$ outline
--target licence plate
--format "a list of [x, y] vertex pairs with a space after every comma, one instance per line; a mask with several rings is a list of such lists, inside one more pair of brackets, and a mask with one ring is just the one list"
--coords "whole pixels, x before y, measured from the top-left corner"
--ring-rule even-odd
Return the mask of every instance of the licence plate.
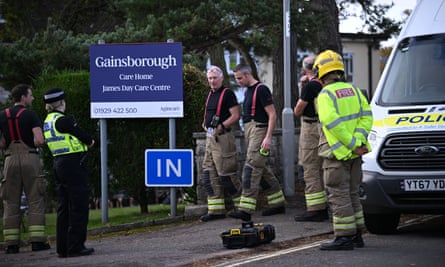
[[445, 191], [445, 179], [404, 179], [402, 185], [404, 190], [407, 191]]

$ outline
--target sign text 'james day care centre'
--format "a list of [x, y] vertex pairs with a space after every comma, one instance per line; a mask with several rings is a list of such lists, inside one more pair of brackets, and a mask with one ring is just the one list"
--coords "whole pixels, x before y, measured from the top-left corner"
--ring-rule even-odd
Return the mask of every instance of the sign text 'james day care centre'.
[[91, 102], [91, 118], [172, 118], [183, 117], [183, 88], [182, 65], [182, 43], [138, 43], [136, 44], [103, 44], [90, 46], [90, 70]]

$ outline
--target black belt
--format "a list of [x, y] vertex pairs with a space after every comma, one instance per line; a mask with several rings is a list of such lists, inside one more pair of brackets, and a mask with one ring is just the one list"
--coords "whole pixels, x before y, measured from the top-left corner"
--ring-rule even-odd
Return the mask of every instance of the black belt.
[[[257, 123], [256, 126], [258, 128], [266, 128], [268, 127], [268, 123]], [[255, 122], [255, 120], [251, 119], [253, 120], [243, 121], [243, 124], [246, 124], [251, 122]]]
[[313, 123], [317, 123], [320, 121], [318, 120], [311, 120], [303, 119], [303, 123], [304, 122], [311, 124]]
[[222, 135], [226, 133], [231, 132], [231, 128], [223, 128], [223, 131], [218, 133], [218, 135]]

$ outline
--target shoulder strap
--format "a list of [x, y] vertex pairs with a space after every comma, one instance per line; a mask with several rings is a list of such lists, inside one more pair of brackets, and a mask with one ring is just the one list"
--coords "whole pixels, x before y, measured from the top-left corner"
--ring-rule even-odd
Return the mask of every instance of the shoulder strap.
[[220, 116], [222, 103], [225, 92], [229, 89], [228, 88], [224, 88], [219, 98], [216, 112], [216, 116]]
[[[11, 113], [9, 108], [8, 107], [5, 111], [8, 121], [8, 124], [11, 141], [20, 140], [22, 140], [18, 120], [19, 117], [25, 109], [25, 108], [22, 107], [17, 113], [14, 117], [11, 117]], [[13, 122], [14, 120], [14, 124], [13, 126]], [[14, 127], [15, 125], [15, 129]]]
[[[217, 106], [216, 115], [219, 116], [220, 114], [222, 103], [223, 97], [225, 93], [228, 88], [224, 88], [219, 98]], [[205, 108], [204, 113], [204, 121], [206, 117], [206, 114], [208, 102], [210, 98], [211, 94], [211, 90], [209, 90], [208, 96], [207, 96]]]
[[252, 99], [251, 115], [252, 119], [253, 119], [255, 115], [256, 103], [256, 99], [257, 89], [262, 85], [264, 85], [261, 82], [255, 87]]

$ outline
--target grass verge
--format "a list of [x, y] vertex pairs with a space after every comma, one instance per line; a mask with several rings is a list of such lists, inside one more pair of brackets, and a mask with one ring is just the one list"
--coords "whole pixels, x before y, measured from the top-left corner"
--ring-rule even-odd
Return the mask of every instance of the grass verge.
[[[94, 229], [106, 226], [111, 226], [141, 222], [146, 222], [170, 217], [171, 205], [150, 205], [148, 208], [148, 214], [141, 214], [139, 206], [126, 207], [120, 208], [108, 208], [108, 223], [104, 224], [102, 222], [102, 210], [99, 209], [95, 210], [90, 210], [89, 217], [88, 229]], [[46, 214], [46, 232], [48, 236], [56, 236], [56, 219], [57, 215], [54, 213]], [[21, 225], [21, 240], [28, 240], [28, 233], [27, 229], [28, 217], [24, 216], [23, 225]], [[3, 218], [0, 222], [0, 242], [4, 242], [3, 231]], [[184, 205], [177, 205], [177, 214], [181, 216], [184, 212]]]

